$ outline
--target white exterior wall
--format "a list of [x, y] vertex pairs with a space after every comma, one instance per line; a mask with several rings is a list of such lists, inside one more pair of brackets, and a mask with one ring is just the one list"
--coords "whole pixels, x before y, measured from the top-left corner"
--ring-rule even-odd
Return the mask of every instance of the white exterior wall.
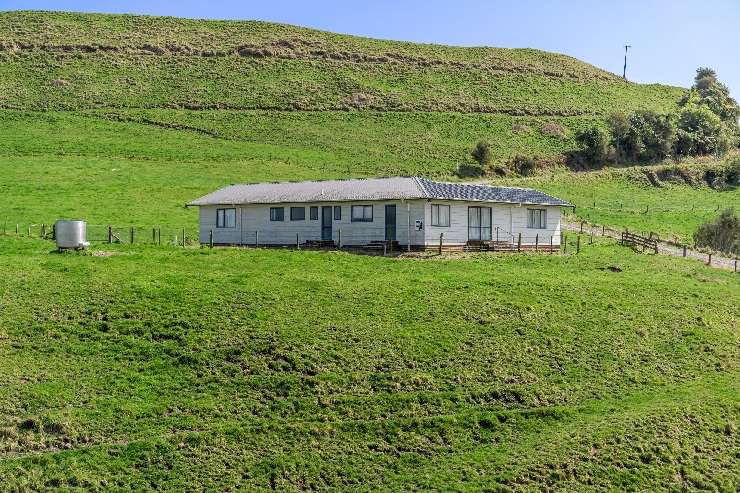
[[[443, 245], [465, 245], [468, 240], [468, 208], [474, 206], [491, 207], [492, 217], [492, 241], [497, 239], [497, 227], [499, 241], [517, 242], [519, 233], [522, 235], [522, 244], [526, 245], [533, 244], [538, 241], [540, 245], [549, 245], [551, 236], [554, 247], [560, 245], [560, 207], [552, 206], [529, 206], [525, 205], [475, 202], [447, 201], [436, 201], [432, 200], [424, 204], [426, 244], [430, 246], [438, 245], [440, 233], [443, 233]], [[450, 205], [450, 227], [432, 226], [432, 204]], [[546, 209], [546, 228], [542, 229], [527, 228], [527, 212], [529, 208]]]
[[[339, 244], [341, 230], [341, 246], [364, 245], [372, 241], [385, 240], [385, 205], [396, 205], [396, 238], [399, 244], [407, 245], [409, 237], [409, 211], [411, 224], [410, 239], [412, 245], [422, 245], [424, 240], [424, 231], [414, 230], [415, 221], [424, 219], [424, 202], [419, 200], [412, 201], [376, 201], [305, 203], [263, 204], [253, 204], [238, 206], [200, 206], [200, 243], [208, 243], [211, 229], [213, 233], [213, 241], [217, 244], [239, 244], [254, 245], [258, 235], [258, 242], [262, 245], [291, 245], [296, 243], [296, 233], [300, 243], [313, 240], [321, 240], [322, 206], [340, 206], [342, 210], [341, 220], [334, 220], [332, 211], [332, 239]], [[232, 228], [216, 228], [216, 209], [236, 207], [236, 226]], [[373, 222], [351, 222], [351, 205], [373, 205]], [[305, 220], [290, 221], [290, 207], [305, 207]], [[284, 221], [270, 221], [270, 207], [284, 207]], [[319, 215], [317, 220], [310, 220], [310, 206], [319, 207]]]
[[[537, 234], [539, 245], [549, 245], [551, 236], [553, 246], [560, 246], [561, 216], [560, 206], [533, 206], [478, 202], [412, 200], [408, 201], [385, 201], [266, 204], [236, 205], [236, 226], [232, 228], [216, 228], [216, 210], [233, 206], [200, 206], [200, 243], [209, 243], [209, 232], [213, 229], [213, 241], [217, 244], [239, 244], [254, 245], [258, 231], [260, 245], [295, 245], [297, 233], [300, 243], [321, 239], [321, 206], [340, 206], [342, 210], [341, 220], [332, 220], [332, 234], [334, 242], [338, 243], [341, 230], [341, 246], [364, 245], [372, 241], [381, 241], [385, 239], [385, 204], [396, 204], [396, 238], [400, 245], [408, 245], [409, 231], [412, 246], [438, 246], [440, 233], [444, 233], [443, 245], [465, 245], [468, 240], [468, 206], [492, 207], [492, 240], [497, 240], [496, 227], [499, 241], [509, 241], [515, 244], [521, 232], [523, 245], [534, 245]], [[450, 227], [440, 227], [431, 225], [431, 204], [450, 205]], [[546, 209], [546, 229], [527, 228], [527, 212], [529, 208]], [[373, 205], [373, 222], [351, 222], [351, 205]], [[305, 221], [290, 221], [290, 208], [292, 207], [305, 207]], [[270, 207], [284, 207], [284, 221], [270, 221]], [[319, 206], [319, 220], [310, 220], [310, 206]], [[414, 227], [417, 220], [423, 221], [423, 228], [420, 232]]]

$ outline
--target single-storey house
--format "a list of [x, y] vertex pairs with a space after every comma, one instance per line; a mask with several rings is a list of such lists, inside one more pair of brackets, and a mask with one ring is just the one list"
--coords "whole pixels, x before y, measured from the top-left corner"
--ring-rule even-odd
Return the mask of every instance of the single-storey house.
[[200, 207], [200, 240], [202, 244], [278, 246], [304, 244], [361, 247], [380, 242], [389, 242], [400, 247], [418, 250], [445, 247], [461, 247], [474, 244], [490, 244], [496, 247], [547, 248], [559, 249], [561, 207], [573, 207], [568, 202], [532, 189], [438, 182], [419, 177], [382, 178], [248, 184], [237, 184], [224, 187], [187, 204]]

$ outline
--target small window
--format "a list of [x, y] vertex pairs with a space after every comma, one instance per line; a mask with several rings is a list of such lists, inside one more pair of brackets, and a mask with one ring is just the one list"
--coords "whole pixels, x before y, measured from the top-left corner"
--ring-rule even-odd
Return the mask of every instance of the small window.
[[432, 210], [431, 225], [441, 227], [450, 227], [450, 205], [444, 205], [432, 204]]
[[305, 207], [291, 207], [290, 210], [290, 220], [293, 221], [300, 221], [305, 220]]
[[334, 218], [334, 220], [338, 220], [337, 221], [341, 220], [341, 215], [342, 217], [341, 210], [341, 206], [334, 206], [333, 212]]
[[373, 205], [352, 205], [351, 208], [351, 222], [373, 222]]
[[316, 206], [311, 206], [310, 209], [310, 220], [318, 220], [319, 214], [319, 208]]
[[234, 228], [236, 225], [236, 208], [228, 208], [226, 209], [217, 209], [217, 215], [216, 228]]
[[271, 207], [270, 210], [270, 221], [284, 221], [284, 208], [282, 207]]
[[528, 214], [527, 227], [534, 229], [546, 229], [546, 209], [528, 209]]

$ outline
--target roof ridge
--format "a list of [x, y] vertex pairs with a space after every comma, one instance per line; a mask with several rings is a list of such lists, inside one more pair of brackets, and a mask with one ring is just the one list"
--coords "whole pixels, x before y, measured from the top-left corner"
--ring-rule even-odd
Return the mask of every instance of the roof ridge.
[[422, 195], [422, 198], [432, 198], [431, 194], [429, 193], [423, 183], [423, 180], [428, 181], [427, 179], [422, 177], [415, 176], [411, 178], [413, 178]]

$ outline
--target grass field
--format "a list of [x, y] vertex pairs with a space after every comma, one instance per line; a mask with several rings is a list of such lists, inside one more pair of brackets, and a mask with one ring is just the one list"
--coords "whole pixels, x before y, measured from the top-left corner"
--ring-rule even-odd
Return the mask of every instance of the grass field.
[[0, 480], [7, 490], [216, 489], [480, 489], [509, 490], [555, 488], [571, 491], [599, 489], [699, 489], [734, 491], [740, 483], [737, 452], [740, 400], [737, 302], [740, 287], [734, 275], [675, 259], [636, 254], [625, 248], [604, 244], [584, 247], [580, 255], [487, 255], [455, 260], [400, 260], [335, 253], [247, 250], [207, 250], [113, 246], [98, 254], [53, 254], [50, 242], [0, 237], [0, 376]]

